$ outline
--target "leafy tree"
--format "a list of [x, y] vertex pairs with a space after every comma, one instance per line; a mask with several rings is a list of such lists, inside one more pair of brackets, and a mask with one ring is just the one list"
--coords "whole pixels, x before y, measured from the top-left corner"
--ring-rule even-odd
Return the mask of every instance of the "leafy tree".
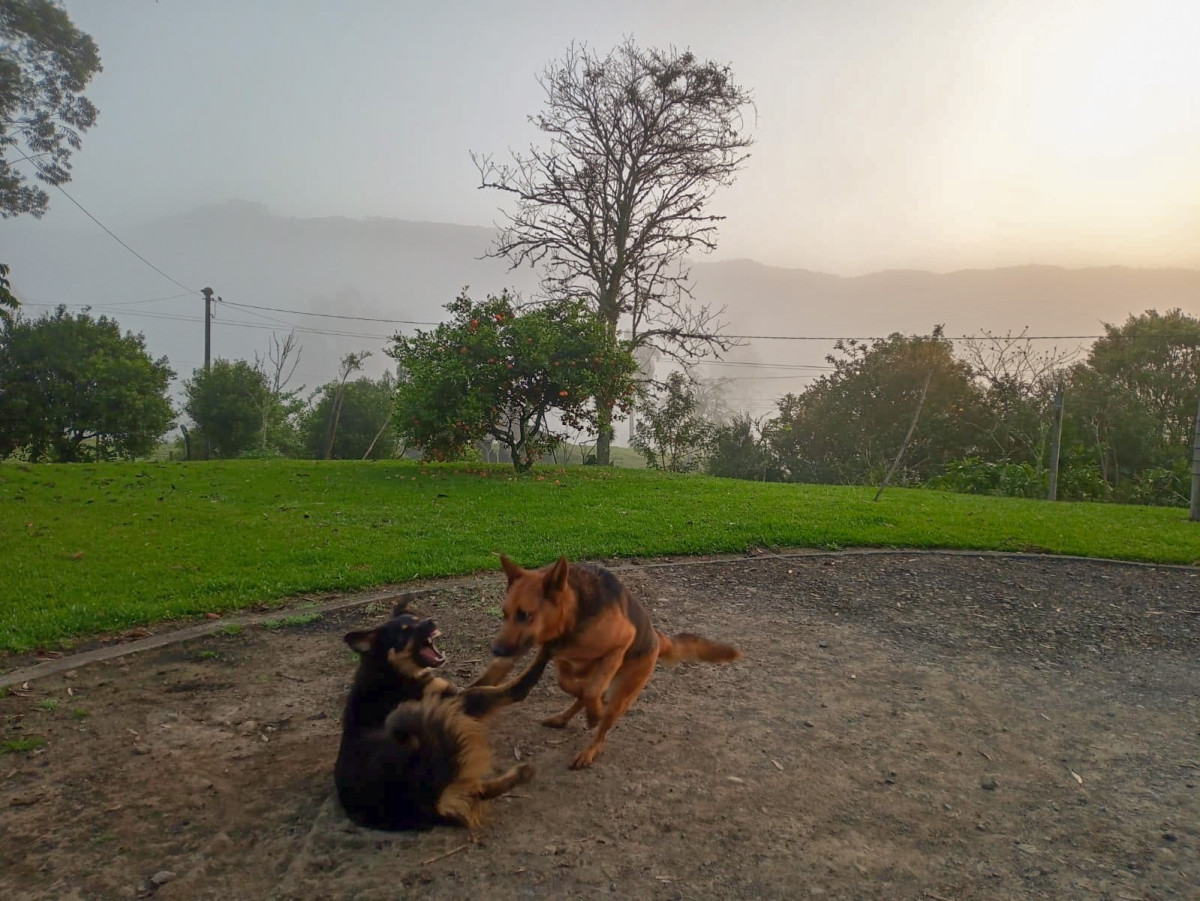
[[1063, 456], [1069, 465], [1090, 467], [1108, 487], [1117, 488], [1140, 471], [1163, 462], [1161, 423], [1149, 408], [1142, 404], [1128, 387], [1113, 381], [1083, 363], [1072, 367], [1068, 377], [1064, 400]]
[[938, 472], [946, 461], [968, 455], [974, 450], [972, 420], [980, 395], [968, 365], [954, 357], [952, 345], [939, 327], [929, 336], [894, 335], [868, 343], [838, 342], [835, 346], [842, 356], [829, 355], [834, 372], [823, 376], [798, 395], [787, 394], [779, 403], [780, 415], [764, 426], [765, 437], [792, 481], [857, 484], [881, 479], [907, 433], [927, 376], [930, 380], [919, 423], [901, 466], [909, 480], [920, 480]]
[[1086, 363], [1112, 390], [1126, 391], [1131, 399], [1146, 410], [1158, 422], [1162, 448], [1173, 451], [1190, 446], [1200, 387], [1200, 321], [1176, 308], [1162, 315], [1152, 309], [1136, 317], [1130, 316], [1121, 327], [1105, 323], [1105, 336], [1094, 343]]
[[464, 294], [446, 306], [452, 318], [431, 331], [396, 337], [389, 353], [400, 365], [395, 412], [398, 434], [436, 459], [460, 458], [468, 447], [490, 435], [509, 449], [516, 471], [525, 471], [562, 441], [565, 433], [550, 422], [555, 413], [565, 428], [597, 429], [597, 405], [623, 406], [632, 395], [635, 364], [629, 350], [580, 302], [563, 302], [518, 313], [507, 293], [477, 304]]
[[[690, 51], [644, 49], [629, 39], [605, 56], [572, 45], [563, 59], [549, 66], [539, 80], [546, 94], [545, 109], [531, 120], [547, 139], [547, 146], [514, 155], [511, 164], [495, 164], [490, 156], [473, 155], [484, 187], [513, 194], [517, 211], [508, 215], [490, 255], [507, 259], [514, 268], [526, 264], [543, 267], [543, 289], [550, 299], [585, 298], [615, 339], [619, 321], [628, 318], [634, 346], [652, 345], [684, 357], [730, 344], [717, 335], [719, 311], [688, 307], [688, 257], [715, 249], [719, 217], [706, 209], [717, 187], [730, 184], [748, 157], [752, 139], [742, 131], [744, 110], [752, 104], [749, 92], [735, 82], [728, 67], [698, 60]], [[612, 408], [599, 401], [598, 463], [609, 463]]]
[[1085, 361], [1071, 368], [1066, 381], [1063, 441], [1063, 455], [1086, 496], [1141, 503], [1183, 503], [1197, 398], [1200, 394], [1200, 321], [1175, 309], [1161, 315], [1152, 309], [1139, 316], [1130, 316], [1123, 325], [1105, 324], [1105, 336], [1095, 343]]
[[328, 419], [323, 454], [323, 459], [331, 459], [344, 399], [346, 383], [350, 375], [362, 369], [366, 359], [372, 355], [369, 351], [347, 353], [341, 360], [339, 376]]
[[12, 322], [12, 314], [19, 308], [19, 303], [11, 291], [11, 286], [7, 276], [10, 270], [8, 266], [0, 263], [0, 326]]
[[200, 434], [193, 433], [193, 441], [207, 442], [211, 453], [218, 457], [235, 457], [254, 448], [259, 439], [262, 424], [261, 411], [269, 401], [270, 389], [266, 375], [259, 369], [244, 360], [233, 361], [219, 359], [213, 362], [210, 370], [198, 369], [194, 371], [192, 379], [184, 383], [185, 400], [184, 409], [195, 423]]
[[49, 0], [0, 0], [0, 219], [27, 213], [39, 218], [47, 209], [49, 198], [46, 190], [26, 182], [26, 176], [12, 164], [20, 160], [31, 160], [41, 181], [54, 185], [66, 184], [71, 178], [70, 156], [81, 147], [80, 135], [94, 124], [98, 110], [82, 93], [94, 75], [102, 70], [98, 50], [91, 37], [77, 29], [59, 3]]
[[689, 380], [681, 372], [673, 372], [668, 377], [656, 402], [644, 405], [632, 445], [645, 459], [649, 467], [674, 472], [688, 472], [697, 470], [704, 457], [714, 431], [714, 425], [699, 413], [700, 402]]
[[730, 423], [718, 425], [713, 433], [707, 465], [708, 472], [713, 476], [763, 481], [783, 481], [785, 474], [779, 465], [769, 444], [763, 437], [761, 426], [748, 413], [735, 414]]
[[387, 374], [377, 380], [364, 377], [342, 384], [336, 380], [319, 388], [317, 400], [304, 421], [305, 447], [310, 456], [317, 458], [323, 457], [336, 399], [340, 393], [342, 398], [338, 427], [332, 447], [332, 459], [389, 459], [395, 456], [398, 448], [397, 434], [395, 428], [387, 428], [392, 418], [397, 385], [394, 376]]
[[17, 317], [0, 334], [0, 458], [22, 451], [33, 461], [71, 462], [146, 454], [170, 427], [173, 417], [166, 391], [173, 374], [165, 357], [154, 360], [147, 354], [143, 336], [128, 332], [122, 336], [118, 322], [103, 316], [94, 320], [87, 311], [74, 316], [62, 307], [33, 321]]

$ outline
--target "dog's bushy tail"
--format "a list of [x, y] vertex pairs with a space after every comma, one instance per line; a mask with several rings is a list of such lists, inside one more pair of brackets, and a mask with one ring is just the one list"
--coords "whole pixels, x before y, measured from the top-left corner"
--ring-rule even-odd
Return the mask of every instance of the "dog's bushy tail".
[[674, 636], [668, 636], [658, 631], [659, 647], [659, 661], [669, 665], [686, 661], [698, 661], [718, 664], [736, 661], [743, 656], [740, 650], [730, 645], [711, 641], [691, 633], [680, 633]]

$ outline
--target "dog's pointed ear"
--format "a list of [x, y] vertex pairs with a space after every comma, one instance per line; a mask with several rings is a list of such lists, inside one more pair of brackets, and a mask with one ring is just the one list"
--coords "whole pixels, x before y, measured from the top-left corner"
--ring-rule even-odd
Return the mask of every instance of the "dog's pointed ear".
[[411, 606], [415, 599], [415, 595], [411, 593], [405, 593], [398, 597], [396, 604], [391, 614], [393, 618], [410, 612]]
[[504, 554], [501, 554], [500, 559], [501, 565], [510, 585], [518, 579], [523, 574], [524, 570]]
[[376, 635], [376, 630], [361, 630], [347, 633], [344, 637], [345, 643], [354, 651], [361, 654], [366, 653], [372, 649]]
[[566, 588], [569, 571], [569, 563], [566, 557], [562, 556], [556, 562], [544, 579], [544, 589], [546, 596], [551, 597]]

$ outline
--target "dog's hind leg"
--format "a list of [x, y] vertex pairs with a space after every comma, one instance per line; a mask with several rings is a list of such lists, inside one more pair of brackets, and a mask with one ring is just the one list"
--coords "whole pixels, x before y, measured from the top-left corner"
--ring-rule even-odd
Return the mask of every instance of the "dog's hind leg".
[[592, 742], [576, 756], [571, 765], [572, 770], [590, 767], [603, 746], [607, 733], [615, 723], [632, 705], [654, 672], [657, 653], [650, 653], [627, 662], [613, 680], [609, 699]]
[[567, 708], [558, 714], [545, 719], [540, 723], [544, 726], [552, 728], [565, 728], [572, 718], [583, 709], [584, 703], [582, 699], [577, 699]]
[[594, 728], [603, 718], [606, 706], [604, 698], [617, 675], [625, 666], [625, 655], [628, 645], [612, 650], [594, 665], [589, 674], [580, 696], [586, 713], [588, 728]]
[[532, 780], [536, 772], [536, 768], [531, 764], [516, 765], [500, 776], [484, 781], [479, 788], [478, 798], [482, 800], [490, 800]]

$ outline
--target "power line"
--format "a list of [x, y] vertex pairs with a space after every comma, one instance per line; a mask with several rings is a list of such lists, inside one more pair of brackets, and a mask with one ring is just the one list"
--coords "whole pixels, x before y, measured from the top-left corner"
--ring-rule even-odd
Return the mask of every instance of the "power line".
[[[383, 341], [390, 340], [394, 335], [328, 330], [294, 324], [271, 317], [259, 317], [280, 324], [276, 326], [233, 320], [213, 320], [221, 325], [268, 329], [282, 327], [291, 328], [304, 333], [372, 339]], [[266, 310], [327, 318], [415, 325], [437, 325], [438, 323], [314, 313], [224, 301], [226, 305], [237, 308], [246, 307], [250, 310]], [[696, 365], [711, 366], [740, 366], [759, 368], [830, 371], [832, 367], [815, 364], [767, 363], [750, 361], [698, 360]], [[961, 335], [947, 339], [954, 341], [979, 340], [1097, 340], [1113, 337], [1108, 335], [1063, 335], [1029, 336]], [[60, 306], [108, 309], [192, 296], [188, 293], [125, 303], [96, 304], [92, 303], [66, 303], [58, 304], [31, 302], [22, 302], [26, 306], [47, 307], [51, 308]], [[878, 339], [867, 337], [727, 335], [722, 337], [750, 340], [845, 341], [866, 341]], [[202, 322], [204, 317], [191, 317], [184, 315], [143, 311], [125, 311], [122, 315], [183, 321]], [[1187, 337], [1165, 332], [1116, 337], [1126, 340], [1159, 339], [1170, 340], [1178, 338], [1185, 341]]]
[[824, 371], [833, 367], [823, 365], [813, 364], [783, 363], [775, 363], [756, 361], [703, 360], [696, 362], [697, 366], [731, 366], [753, 368], [784, 369], [793, 370], [817, 370]]
[[[92, 221], [129, 252], [147, 266], [163, 277], [191, 294], [198, 294], [199, 292], [177, 280], [144, 257], [125, 242], [88, 210], [59, 184], [51, 180], [46, 179]], [[40, 174], [46, 175], [37, 159], [18, 152], [21, 158], [31, 162]]]
[[257, 305], [246, 304], [230, 301], [221, 301], [227, 305], [247, 309], [271, 311], [295, 315], [302, 315], [325, 318], [360, 321], [378, 322], [392, 324], [435, 326], [443, 324], [439, 322], [418, 321], [372, 317], [354, 316], [336, 314], [318, 313]]
[[[883, 336], [808, 336], [786, 335], [720, 335], [721, 338], [740, 340], [781, 340], [785, 341], [856, 342], [883, 340]], [[1044, 336], [1030, 335], [1004, 336], [976, 335], [961, 335], [959, 336], [946, 336], [947, 340], [955, 341], [962, 340], [987, 340], [994, 337], [1000, 340], [1064, 340], [1095, 340], [1108, 337], [1104, 335], [1048, 335]], [[697, 335], [687, 337], [704, 337]]]
[[103, 305], [107, 307], [121, 307], [147, 304], [160, 302], [194, 296], [194, 292], [189, 291], [185, 293], [180, 293], [172, 295], [141, 300], [110, 302]]
[[[386, 335], [328, 330], [288, 324], [288, 327], [302, 333], [343, 337], [350, 337], [383, 341], [389, 340], [392, 336]], [[146, 311], [123, 311], [122, 316], [129, 316], [183, 322], [204, 322], [204, 317]], [[278, 331], [282, 326], [253, 322], [213, 319], [217, 325]], [[47, 307], [52, 308], [60, 306], [84, 308], [102, 309], [99, 305], [87, 304], [56, 304], [29, 302], [23, 306]]]

